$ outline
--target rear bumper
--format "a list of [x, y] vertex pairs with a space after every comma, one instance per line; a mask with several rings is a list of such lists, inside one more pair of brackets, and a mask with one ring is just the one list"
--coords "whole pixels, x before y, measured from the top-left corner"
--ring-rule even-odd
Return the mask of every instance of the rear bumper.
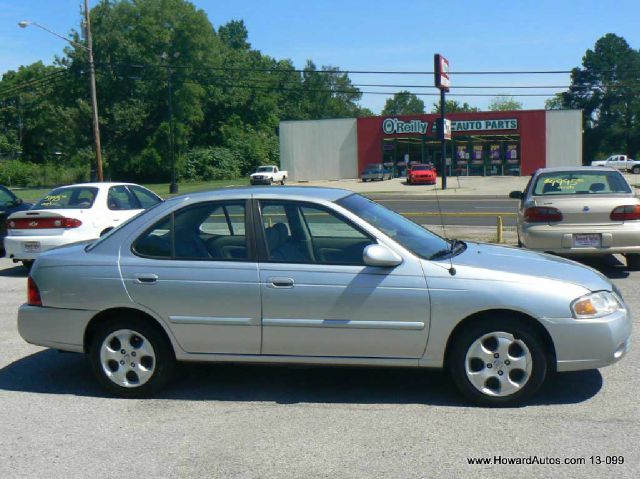
[[618, 361], [629, 351], [632, 320], [628, 310], [622, 310], [605, 317], [591, 320], [569, 318], [565, 319], [542, 319], [541, 321], [550, 334], [555, 346], [558, 371], [574, 371], [599, 368], [610, 365]]
[[[625, 223], [611, 227], [581, 225], [574, 227], [565, 227], [558, 225], [527, 225], [519, 227], [520, 241], [529, 249], [560, 254], [575, 255], [596, 255], [611, 254], [640, 253], [640, 223]], [[583, 234], [592, 233], [601, 234], [601, 247], [573, 247], [573, 234]]]
[[[77, 235], [64, 234], [56, 236], [7, 236], [4, 240], [4, 245], [7, 257], [16, 260], [36, 260], [40, 254], [51, 249], [77, 242], [88, 240], [94, 238], [81, 237]], [[40, 243], [40, 250], [36, 252], [30, 251], [25, 251], [25, 242], [36, 242]]]
[[19, 334], [27, 342], [35, 345], [76, 352], [84, 352], [84, 335], [87, 325], [96, 312], [92, 311], [66, 309], [32, 306], [24, 304], [19, 308], [17, 321]]

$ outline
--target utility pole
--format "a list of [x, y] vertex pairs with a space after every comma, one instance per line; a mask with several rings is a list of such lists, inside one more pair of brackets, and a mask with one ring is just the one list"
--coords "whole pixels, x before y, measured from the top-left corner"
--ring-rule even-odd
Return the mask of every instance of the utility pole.
[[97, 178], [99, 182], [104, 182], [103, 171], [103, 166], [100, 136], [97, 99], [95, 75], [95, 66], [93, 56], [92, 40], [88, 0], [84, 0], [84, 4], [85, 24], [88, 56], [89, 62], [90, 84], [91, 93], [92, 115], [93, 129], [96, 155], [97, 165]]
[[170, 194], [178, 194], [178, 186], [176, 180], [175, 157], [175, 138], [173, 114], [172, 74], [171, 66], [169, 63], [168, 70], [168, 94], [169, 128], [169, 140], [171, 164], [171, 182], [169, 188]]

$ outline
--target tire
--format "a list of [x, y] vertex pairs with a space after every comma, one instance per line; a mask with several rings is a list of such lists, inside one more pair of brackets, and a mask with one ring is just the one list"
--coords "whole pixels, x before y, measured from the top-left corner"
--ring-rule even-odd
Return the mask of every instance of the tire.
[[283, 187], [285, 184], [285, 179], [283, 178], [280, 183]]
[[626, 257], [627, 269], [630, 271], [640, 271], [640, 254], [627, 254]]
[[632, 173], [635, 174], [640, 174], [640, 166], [637, 165], [632, 168]]
[[89, 355], [92, 369], [102, 387], [114, 395], [126, 398], [139, 398], [151, 396], [162, 388], [171, 377], [175, 366], [175, 355], [170, 343], [157, 325], [147, 320], [133, 316], [125, 317], [104, 321], [96, 330], [89, 348]]
[[35, 260], [22, 260], [22, 265], [28, 270], [26, 271], [30, 271], [33, 265]]
[[546, 376], [549, 362], [542, 340], [534, 329], [522, 318], [503, 318], [479, 319], [468, 325], [456, 338], [447, 358], [449, 371], [455, 384], [464, 396], [475, 404], [490, 407], [514, 406], [526, 401], [539, 390]]

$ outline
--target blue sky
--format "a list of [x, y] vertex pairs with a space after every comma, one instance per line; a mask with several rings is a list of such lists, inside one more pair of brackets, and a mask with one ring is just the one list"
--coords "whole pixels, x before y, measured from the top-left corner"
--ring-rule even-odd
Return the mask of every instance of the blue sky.
[[[332, 65], [351, 70], [432, 70], [433, 53], [440, 52], [449, 58], [452, 71], [503, 70], [565, 70], [579, 65], [587, 48], [592, 48], [598, 37], [610, 32], [623, 36], [633, 48], [640, 48], [640, 1], [634, 0], [479, 1], [355, 0], [320, 0], [313, 2], [299, 0], [239, 1], [195, 0], [196, 7], [205, 10], [215, 27], [232, 19], [243, 19], [247, 25], [252, 46], [273, 57], [292, 59], [297, 66], [303, 66], [307, 59], [313, 59], [317, 65]], [[62, 34], [79, 27], [81, 0], [0, 0], [0, 72], [39, 60], [50, 63], [56, 54], [61, 54], [64, 42], [36, 28], [19, 29], [17, 22], [23, 19], [34, 20]], [[453, 77], [454, 85], [567, 85], [568, 75]], [[353, 83], [371, 83], [432, 85], [432, 76], [416, 76], [352, 75]], [[377, 112], [383, 108], [386, 96], [364, 95], [362, 104]], [[545, 98], [519, 98], [526, 108], [543, 108]], [[483, 108], [489, 103], [490, 98], [465, 97], [456, 99]], [[489, 93], [508, 93], [516, 90], [498, 89]], [[423, 97], [429, 108], [436, 98]], [[428, 88], [416, 91], [435, 93], [435, 89]], [[363, 90], [396, 90], [362, 87]]]

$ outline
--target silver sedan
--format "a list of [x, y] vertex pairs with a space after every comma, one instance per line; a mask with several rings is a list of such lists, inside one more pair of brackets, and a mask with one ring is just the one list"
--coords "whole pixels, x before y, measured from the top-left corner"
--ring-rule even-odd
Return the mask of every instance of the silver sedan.
[[629, 270], [640, 270], [640, 201], [635, 195], [632, 188], [620, 172], [609, 167], [558, 167], [538, 169], [523, 192], [512, 192], [509, 197], [521, 199], [518, 211], [518, 235], [521, 246], [531, 249], [565, 255], [586, 255], [625, 254]]
[[96, 377], [109, 392], [130, 398], [151, 395], [168, 381], [176, 361], [294, 363], [303, 364], [446, 368], [463, 394], [476, 403], [491, 406], [513, 405], [529, 398], [552, 372], [598, 368], [614, 363], [628, 351], [632, 317], [618, 291], [606, 277], [573, 261], [515, 248], [447, 240], [361, 196], [346, 190], [296, 187], [230, 189], [175, 198], [150, 209], [95, 242], [46, 252], [37, 259], [28, 281], [28, 303], [19, 308], [18, 331], [30, 343], [63, 350], [88, 353]]

